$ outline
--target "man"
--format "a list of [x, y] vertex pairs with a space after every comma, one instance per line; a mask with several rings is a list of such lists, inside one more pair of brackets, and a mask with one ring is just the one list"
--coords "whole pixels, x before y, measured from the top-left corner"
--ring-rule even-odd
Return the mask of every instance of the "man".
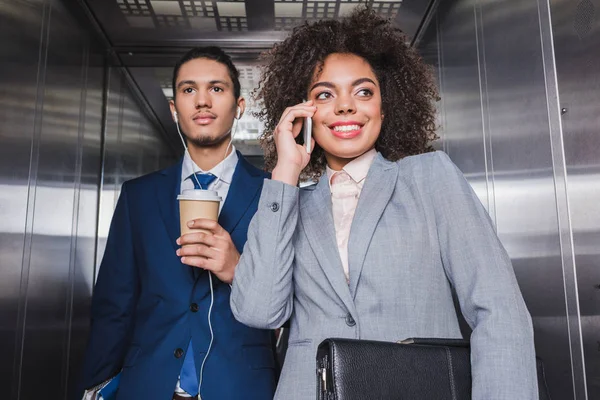
[[[115, 211], [92, 302], [92, 328], [84, 365], [83, 388], [90, 388], [120, 373], [117, 400], [163, 400], [201, 398], [205, 400], [272, 399], [276, 383], [275, 361], [272, 349], [271, 332], [249, 328], [234, 320], [229, 306], [230, 286], [240, 254], [246, 241], [248, 225], [257, 208], [263, 181], [267, 174], [250, 165], [230, 144], [234, 119], [240, 119], [246, 104], [240, 94], [239, 73], [228, 56], [219, 47], [193, 48], [175, 66], [173, 78], [174, 98], [170, 104], [173, 119], [187, 140], [188, 150], [179, 164], [125, 183]], [[179, 208], [177, 196], [182, 190], [196, 188], [216, 190], [223, 199], [218, 221], [195, 220], [196, 225], [209, 232], [180, 236]]]

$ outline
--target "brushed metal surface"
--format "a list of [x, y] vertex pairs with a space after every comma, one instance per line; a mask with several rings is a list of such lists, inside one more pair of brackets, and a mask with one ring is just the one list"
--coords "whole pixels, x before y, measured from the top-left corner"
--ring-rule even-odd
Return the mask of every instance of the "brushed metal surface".
[[[79, 377], [81, 361], [89, 327], [89, 307], [96, 269], [96, 254], [100, 257], [103, 249], [97, 250], [98, 228], [109, 225], [120, 182], [160, 168], [174, 161], [173, 151], [144, 112], [133, 92], [123, 83], [120, 72], [115, 79], [120, 84], [111, 109], [105, 103], [105, 52], [96, 42], [83, 21], [76, 20], [72, 2], [34, 0], [22, 1], [0, 0], [0, 148], [0, 324], [0, 385], [3, 399], [70, 398], [75, 383]], [[115, 167], [107, 172], [112, 197], [104, 214], [98, 214], [100, 185], [105, 183], [103, 156], [105, 152]], [[116, 120], [114, 127], [105, 124], [105, 115]], [[110, 138], [106, 149], [103, 134]]]
[[588, 399], [600, 399], [600, 151], [600, 0], [583, 0], [575, 1], [551, 0], [552, 28], [559, 95], [558, 100], [562, 115], [562, 126], [564, 149], [564, 161], [567, 173], [566, 182], [570, 213], [579, 305], [583, 356], [585, 367]]
[[67, 359], [70, 331], [74, 262], [77, 234], [74, 230], [79, 204], [79, 189], [81, 174], [81, 103], [84, 92], [87, 69], [88, 40], [77, 23], [60, 3], [49, 3], [49, 21], [47, 36], [48, 45], [46, 55], [45, 78], [42, 95], [38, 100], [41, 106], [41, 120], [38, 147], [37, 179], [35, 183], [35, 196], [29, 200], [28, 206], [32, 209], [32, 237], [30, 245], [29, 271], [26, 292], [21, 292], [21, 297], [26, 296], [19, 390], [19, 398], [32, 399], [39, 395], [39, 388], [44, 387], [46, 391], [60, 397], [65, 396], [68, 371]]
[[0, 258], [0, 355], [0, 385], [5, 391], [7, 397], [17, 390], [20, 377], [20, 361], [22, 329], [24, 317], [24, 303], [20, 294], [25, 291], [28, 272], [28, 245], [31, 227], [28, 208], [29, 184], [35, 181], [35, 173], [30, 176], [30, 166], [37, 163], [34, 143], [39, 132], [36, 108], [38, 93], [39, 69], [44, 67], [40, 56], [47, 43], [39, 40], [47, 22], [46, 9], [42, 1], [27, 4], [1, 0], [0, 5], [0, 187]]
[[90, 46], [84, 90], [82, 94], [80, 114], [80, 177], [76, 201], [79, 207], [74, 209], [75, 217], [73, 221], [72, 249], [71, 264], [71, 292], [66, 304], [70, 310], [69, 333], [64, 361], [67, 365], [63, 374], [63, 379], [67, 389], [68, 399], [73, 398], [85, 349], [89, 327], [90, 308], [94, 277], [97, 226], [98, 184], [101, 171], [101, 146], [100, 133], [102, 129], [102, 122], [104, 71], [104, 58], [102, 52]]
[[394, 21], [397, 26], [401, 28], [403, 32], [409, 36], [414, 43], [415, 37], [417, 34], [424, 21], [424, 17], [432, 5], [433, 1], [431, 0], [402, 0], [402, 3], [400, 11], [396, 16]]
[[460, 0], [441, 4], [436, 17], [420, 46], [424, 57], [436, 67], [442, 100], [438, 103], [441, 143], [439, 147], [445, 150], [465, 174], [486, 207], [510, 256], [525, 299], [533, 318], [537, 353], [545, 362], [551, 396], [558, 399], [586, 399], [585, 391], [580, 388], [584, 373], [581, 355], [576, 352], [581, 348], [577, 294], [575, 286], [575, 265], [568, 259], [573, 247], [569, 238], [569, 214], [565, 171], [560, 164], [562, 149], [556, 95], [551, 92], [557, 85], [551, 81], [553, 72], [550, 25], [551, 19], [536, 0], [504, 1]]

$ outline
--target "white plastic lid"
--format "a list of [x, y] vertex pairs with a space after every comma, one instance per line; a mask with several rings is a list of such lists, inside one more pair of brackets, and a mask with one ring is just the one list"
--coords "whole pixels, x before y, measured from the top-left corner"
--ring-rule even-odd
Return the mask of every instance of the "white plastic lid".
[[213, 190], [195, 189], [189, 189], [187, 190], [183, 190], [182, 194], [178, 195], [177, 198], [179, 200], [189, 200], [208, 201], [212, 201], [221, 202], [222, 198], [218, 194], [218, 192]]

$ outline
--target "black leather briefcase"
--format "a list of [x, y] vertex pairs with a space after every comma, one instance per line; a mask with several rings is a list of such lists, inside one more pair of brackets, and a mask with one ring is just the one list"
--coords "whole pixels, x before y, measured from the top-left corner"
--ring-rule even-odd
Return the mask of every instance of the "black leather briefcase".
[[[469, 341], [459, 339], [430, 339], [422, 338], [408, 339], [399, 343], [334, 338], [323, 341], [319, 346], [317, 353], [317, 400], [471, 400], [471, 374]], [[540, 400], [549, 400], [543, 367], [539, 358], [537, 362]]]
[[468, 341], [457, 339], [410, 339], [401, 343], [346, 339], [327, 339], [319, 345], [317, 353], [317, 400], [420, 400], [466, 400], [471, 398], [471, 385], [470, 354]]

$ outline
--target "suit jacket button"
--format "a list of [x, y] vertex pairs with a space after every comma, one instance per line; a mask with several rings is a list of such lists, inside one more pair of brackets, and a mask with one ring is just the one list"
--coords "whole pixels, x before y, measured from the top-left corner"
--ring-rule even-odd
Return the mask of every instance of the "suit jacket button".
[[346, 324], [351, 327], [356, 325], [356, 322], [350, 313], [348, 313], [346, 317]]
[[174, 356], [177, 358], [181, 358], [183, 356], [184, 352], [184, 350], [180, 348], [177, 348], [174, 353]]
[[270, 208], [273, 212], [277, 212], [279, 209], [280, 208], [279, 203], [275, 202], [274, 202], [270, 204]]
[[190, 310], [195, 313], [196, 312], [199, 310], [199, 307], [197, 303], [192, 303], [190, 306]]

